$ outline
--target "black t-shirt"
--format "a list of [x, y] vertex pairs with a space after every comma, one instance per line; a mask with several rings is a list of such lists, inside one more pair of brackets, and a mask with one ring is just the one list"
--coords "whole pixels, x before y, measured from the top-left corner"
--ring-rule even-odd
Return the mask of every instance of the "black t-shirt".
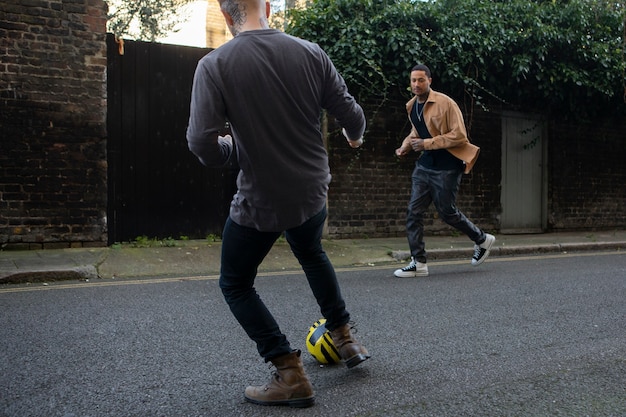
[[[424, 150], [418, 161], [419, 165], [429, 169], [438, 170], [463, 170], [463, 162], [455, 157], [445, 149], [440, 149], [436, 150]], [[419, 103], [416, 99], [411, 114], [411, 120], [416, 129], [419, 136], [423, 139], [432, 138], [432, 137], [427, 128], [423, 116], [423, 108], [426, 103]]]

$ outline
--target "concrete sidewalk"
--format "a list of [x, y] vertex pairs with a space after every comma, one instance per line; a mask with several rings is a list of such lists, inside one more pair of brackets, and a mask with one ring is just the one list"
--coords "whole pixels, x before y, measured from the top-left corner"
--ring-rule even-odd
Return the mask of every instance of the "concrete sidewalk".
[[[135, 247], [131, 244], [99, 248], [57, 249], [19, 251], [0, 251], [0, 283], [44, 282], [48, 281], [180, 276], [205, 276], [219, 275], [221, 243], [198, 240], [172, 242], [173, 246], [159, 246], [158, 242], [149, 247]], [[612, 231], [533, 234], [521, 235], [497, 235], [490, 257], [584, 251], [626, 251], [626, 231]], [[324, 240], [324, 248], [336, 268], [381, 265], [389, 265], [390, 271], [404, 265], [409, 254], [406, 238], [374, 238], [363, 239]], [[427, 236], [426, 241], [429, 261], [448, 259], [465, 259], [469, 262], [473, 252], [473, 243], [464, 236]], [[284, 239], [280, 239], [259, 268], [259, 272], [299, 271], [300, 267]]]

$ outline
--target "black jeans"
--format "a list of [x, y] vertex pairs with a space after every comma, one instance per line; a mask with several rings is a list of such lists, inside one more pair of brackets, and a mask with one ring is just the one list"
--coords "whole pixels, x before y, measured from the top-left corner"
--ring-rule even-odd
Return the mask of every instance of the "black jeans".
[[435, 206], [441, 220], [465, 234], [477, 245], [485, 241], [485, 233], [477, 227], [458, 210], [455, 204], [457, 194], [463, 173], [461, 170], [431, 170], [416, 164], [412, 177], [412, 190], [407, 215], [407, 236], [411, 253], [415, 260], [424, 263], [426, 262], [426, 255], [424, 239], [424, 226], [423, 222], [424, 214], [432, 202]]
[[[292, 349], [286, 337], [281, 331], [276, 321], [254, 288], [254, 283], [258, 267], [280, 235], [280, 232], [262, 232], [252, 228], [241, 226], [228, 218], [224, 228], [222, 240], [221, 271], [219, 285], [232, 313], [251, 339], [256, 342], [258, 352], [266, 361], [279, 356], [290, 353]], [[327, 319], [327, 327], [330, 331], [349, 322], [350, 316], [346, 310], [334, 269], [322, 247], [321, 240], [323, 228], [327, 213], [325, 208], [301, 225], [285, 231], [285, 236], [292, 250], [302, 267], [314, 296], [320, 308], [322, 316]], [[290, 303], [286, 292], [284, 303]]]

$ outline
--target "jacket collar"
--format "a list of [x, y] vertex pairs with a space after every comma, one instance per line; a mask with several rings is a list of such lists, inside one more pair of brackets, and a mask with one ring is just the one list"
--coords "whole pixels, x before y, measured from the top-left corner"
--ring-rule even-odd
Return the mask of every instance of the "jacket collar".
[[[411, 111], [414, 104], [417, 99], [417, 95], [414, 95], [406, 104], [406, 108], [409, 113]], [[427, 102], [433, 102], [437, 100], [435, 98], [438, 93], [431, 88], [429, 95], [426, 101]]]

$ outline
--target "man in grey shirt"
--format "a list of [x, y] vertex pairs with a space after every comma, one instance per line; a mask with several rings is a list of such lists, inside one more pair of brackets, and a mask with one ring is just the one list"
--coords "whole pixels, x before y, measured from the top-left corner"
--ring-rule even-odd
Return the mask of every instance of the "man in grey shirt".
[[[317, 45], [268, 28], [269, 3], [262, 0], [219, 0], [222, 12], [234, 38], [199, 60], [194, 78], [187, 135], [188, 147], [206, 166], [221, 166], [231, 158], [234, 147], [240, 170], [237, 180], [238, 189], [231, 202], [230, 213], [223, 230], [220, 284], [225, 299], [235, 317], [256, 345], [260, 355], [277, 368], [269, 383], [259, 387], [250, 386], [245, 389], [245, 399], [256, 404], [307, 407], [314, 403], [314, 391], [302, 366], [299, 350], [294, 350], [254, 288], [254, 281], [258, 267], [282, 232], [300, 262], [342, 360], [350, 369], [370, 357], [368, 351], [355, 340], [348, 323], [350, 319], [333, 267], [322, 248], [321, 239], [326, 215], [326, 198], [331, 176], [320, 127], [320, 115], [323, 108], [337, 119], [350, 146], [354, 148], [361, 146], [366, 123], [362, 109], [348, 92], [345, 83], [324, 51]], [[231, 126], [232, 135], [219, 136], [227, 121]]]

